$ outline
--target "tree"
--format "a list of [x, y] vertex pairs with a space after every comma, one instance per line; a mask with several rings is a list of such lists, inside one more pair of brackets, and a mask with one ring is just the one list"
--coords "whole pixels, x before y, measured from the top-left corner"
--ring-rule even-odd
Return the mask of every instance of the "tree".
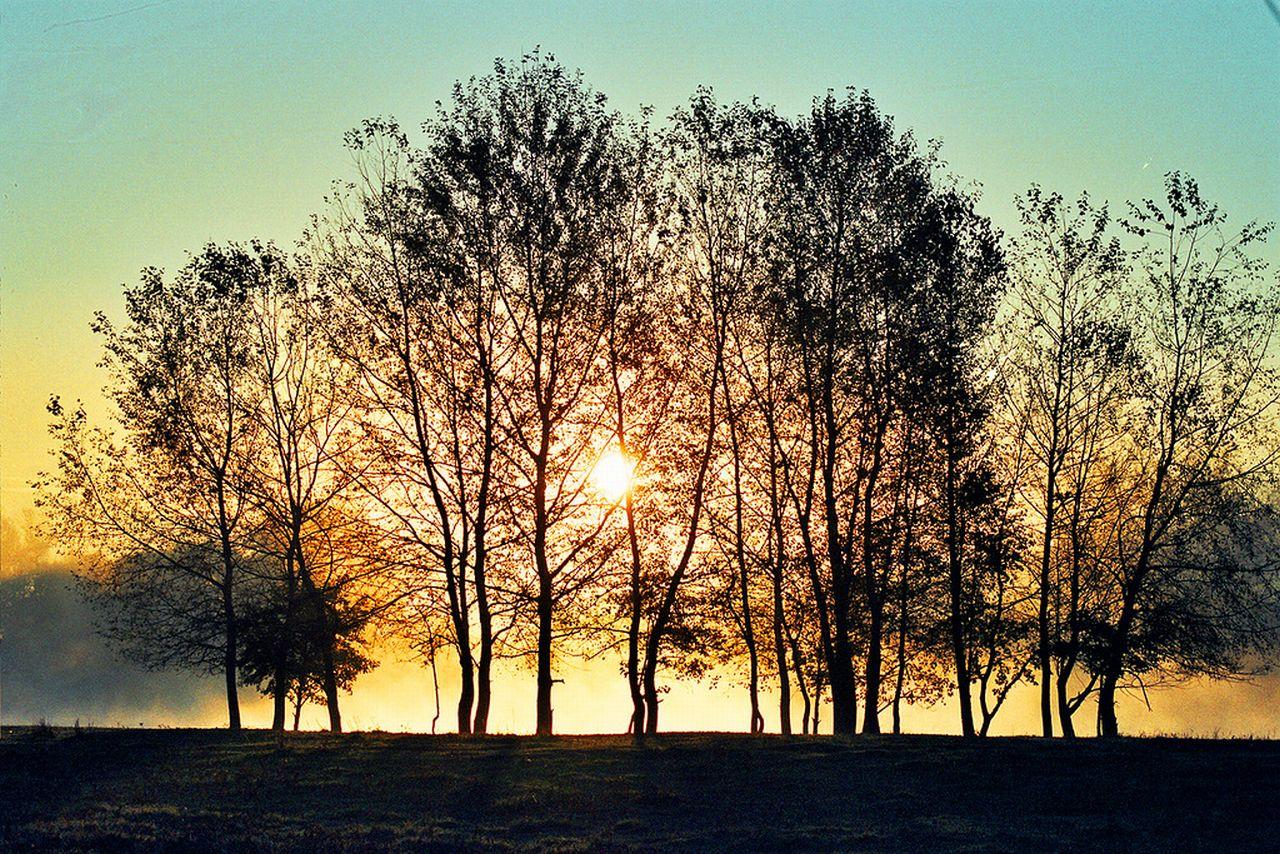
[[273, 248], [255, 242], [247, 247], [209, 245], [168, 282], [160, 269], [144, 269], [141, 283], [125, 292], [127, 324], [118, 329], [99, 313], [92, 328], [105, 339], [103, 364], [110, 378], [104, 393], [113, 405], [110, 430], [92, 428], [82, 407], [66, 412], [55, 397], [50, 406], [59, 469], [36, 482], [48, 532], [82, 560], [82, 577], [92, 596], [108, 608], [108, 633], [144, 664], [224, 671], [230, 729], [240, 728], [236, 667], [238, 656], [236, 601], [243, 574], [243, 541], [248, 529], [245, 473], [255, 425], [242, 415], [253, 394], [247, 383], [252, 343], [249, 307], [253, 292], [276, 274]]
[[1034, 186], [1016, 200], [1024, 231], [1013, 249], [1014, 311], [1021, 338], [1013, 356], [1022, 379], [1015, 422], [1025, 425], [1024, 435], [1041, 476], [1025, 497], [1041, 518], [1037, 624], [1041, 723], [1043, 736], [1052, 737], [1052, 658], [1056, 643], [1053, 627], [1055, 543], [1060, 541], [1059, 512], [1069, 503], [1075, 531], [1078, 535], [1084, 484], [1074, 491], [1075, 503], [1067, 502], [1061, 481], [1070, 466], [1080, 475], [1090, 468], [1089, 451], [1096, 448], [1097, 419], [1117, 385], [1123, 366], [1095, 356], [1123, 352], [1123, 341], [1116, 339], [1110, 347], [1098, 337], [1124, 328], [1113, 321], [1119, 307], [1117, 297], [1127, 266], [1117, 238], [1109, 235], [1110, 219], [1106, 206], [1095, 207], [1084, 194], [1074, 204]]
[[[986, 270], [958, 268], [991, 249], [977, 225], [965, 236], [952, 232], [965, 226], [963, 196], [938, 194], [934, 187], [935, 153], [919, 151], [910, 133], [899, 135], [868, 95], [852, 92], [842, 101], [831, 95], [815, 101], [811, 114], [792, 124], [776, 122], [773, 137], [777, 228], [771, 239], [771, 284], [800, 368], [808, 429], [808, 486], [792, 495], [822, 633], [837, 733], [855, 732], [857, 679], [853, 661], [857, 647], [864, 649], [865, 732], [879, 732], [887, 583], [895, 562], [892, 546], [903, 526], [883, 513], [892, 484], [886, 476], [908, 399], [923, 387], [921, 369], [930, 362], [936, 325], [949, 320], [958, 331], [958, 320], [932, 306], [991, 276]], [[958, 333], [952, 348], [962, 347], [980, 335], [977, 324]], [[961, 258], [955, 246], [973, 250], [973, 258]]]
[[[369, 656], [358, 638], [359, 632], [350, 630], [350, 623], [360, 623], [364, 618], [362, 614], [324, 613], [316, 609], [315, 598], [303, 598], [289, 607], [266, 601], [242, 609], [240, 674], [245, 685], [256, 687], [263, 695], [275, 697], [282, 694], [288, 697], [293, 707], [292, 730], [298, 731], [302, 709], [306, 703], [328, 704], [328, 696], [325, 691], [329, 657], [333, 662], [334, 680], [339, 690], [349, 693], [357, 677], [377, 667], [377, 662]], [[275, 682], [281, 671], [278, 667], [278, 650], [282, 647], [288, 650], [289, 661], [286, 671], [291, 684], [279, 686]], [[332, 625], [344, 626], [330, 652], [328, 634]], [[286, 612], [293, 615], [287, 627], [281, 618]], [[324, 608], [332, 610], [337, 603], [325, 602]], [[286, 630], [291, 634], [286, 639], [281, 636]]]
[[1225, 215], [1202, 196], [1194, 179], [1177, 172], [1166, 175], [1164, 200], [1130, 204], [1126, 227], [1147, 244], [1139, 256], [1141, 274], [1135, 288], [1136, 336], [1146, 359], [1128, 423], [1134, 498], [1117, 534], [1116, 606], [1104, 630], [1099, 697], [1099, 732], [1110, 737], [1118, 733], [1114, 699], [1124, 677], [1207, 675], [1227, 678], [1246, 669], [1250, 653], [1275, 642], [1271, 608], [1277, 594], [1272, 549], [1273, 512], [1262, 490], [1278, 453], [1271, 425], [1278, 395], [1270, 346], [1280, 317], [1280, 291], [1263, 284], [1267, 266], [1245, 250], [1265, 239], [1270, 227], [1250, 223], [1235, 232], [1225, 231]]
[[342, 731], [336, 653], [347, 635], [357, 635], [379, 607], [376, 582], [385, 564], [357, 486], [368, 464], [359, 447], [351, 406], [341, 392], [351, 384], [344, 366], [324, 347], [302, 278], [276, 258], [278, 273], [256, 292], [253, 304], [253, 376], [258, 404], [250, 413], [262, 438], [249, 475], [251, 498], [262, 522], [254, 539], [268, 600], [282, 610], [277, 638], [273, 729], [283, 729], [288, 690], [299, 681], [290, 669], [296, 660], [295, 637], [316, 644], [322, 667], [320, 676], [332, 732]]
[[[414, 151], [396, 124], [372, 119], [346, 137], [356, 159], [357, 183], [335, 196], [331, 218], [316, 229], [315, 256], [320, 259], [321, 305], [327, 337], [360, 380], [354, 394], [366, 435], [365, 448], [376, 460], [364, 479], [365, 491], [376, 504], [389, 536], [400, 540], [404, 596], [421, 597], [442, 586], [460, 671], [461, 689], [457, 709], [458, 732], [487, 731], [495, 635], [488, 574], [491, 534], [500, 484], [495, 482], [499, 415], [495, 386], [506, 357], [500, 350], [495, 282], [502, 230], [495, 225], [490, 161], [465, 145], [466, 107], [457, 104], [427, 125], [431, 138], [424, 151]], [[472, 645], [473, 602], [478, 629], [479, 660]]]
[[509, 357], [493, 377], [494, 404], [502, 415], [500, 452], [514, 471], [506, 486], [513, 534], [512, 555], [521, 551], [532, 565], [532, 586], [516, 588], [534, 612], [535, 636], [531, 641], [537, 674], [537, 733], [552, 733], [553, 654], [557, 611], [572, 605], [597, 576], [616, 543], [601, 536], [612, 510], [601, 511], [588, 499], [589, 473], [606, 427], [607, 409], [595, 393], [605, 380], [599, 357], [603, 331], [600, 303], [601, 240], [613, 210], [625, 202], [617, 181], [617, 117], [577, 74], [568, 73], [550, 57], [534, 53], [514, 67], [498, 61], [493, 74], [455, 87], [453, 102], [437, 134], [474, 168], [469, 180], [445, 187], [453, 208], [485, 212], [488, 241], [483, 259]]
[[707, 89], [698, 91], [687, 106], [674, 114], [666, 146], [672, 196], [678, 217], [679, 303], [683, 314], [679, 328], [691, 345], [680, 362], [689, 383], [687, 419], [683, 425], [693, 440], [685, 470], [693, 475], [687, 498], [687, 516], [681, 527], [678, 555], [662, 583], [648, 627], [642, 673], [645, 710], [645, 732], [657, 732], [659, 694], [656, 676], [684, 580], [695, 557], [698, 536], [707, 499], [708, 479], [722, 417], [721, 401], [731, 318], [749, 286], [757, 263], [762, 232], [762, 194], [765, 186], [764, 159], [758, 132], [762, 116], [758, 110], [741, 105], [721, 106]]

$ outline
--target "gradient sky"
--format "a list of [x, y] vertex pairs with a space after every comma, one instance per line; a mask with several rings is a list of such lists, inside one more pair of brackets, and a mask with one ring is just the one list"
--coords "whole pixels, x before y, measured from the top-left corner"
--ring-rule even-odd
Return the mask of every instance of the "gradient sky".
[[204, 242], [263, 238], [291, 246], [332, 181], [349, 174], [341, 134], [369, 115], [392, 115], [414, 128], [457, 78], [488, 72], [494, 56], [515, 57], [537, 45], [577, 68], [624, 111], [647, 103], [664, 116], [699, 84], [709, 84], [725, 99], [757, 97], [787, 113], [800, 113], [814, 94], [851, 85], [868, 88], [883, 109], [923, 139], [939, 138], [952, 172], [983, 185], [983, 208], [1001, 227], [1012, 229], [1012, 197], [1033, 181], [1072, 195], [1082, 189], [1113, 202], [1158, 193], [1161, 174], [1186, 169], [1237, 221], [1280, 218], [1280, 25], [1263, 0], [1183, 2], [938, 2], [717, 4], [713, 3], [216, 3], [197, 0], [28, 3], [7, 0], [0, 11], [0, 515], [20, 526], [31, 505], [28, 482], [46, 460], [44, 403], [52, 392], [93, 405], [102, 379], [94, 367], [99, 349], [87, 326], [95, 310], [119, 314], [121, 286], [149, 264], [173, 269]]

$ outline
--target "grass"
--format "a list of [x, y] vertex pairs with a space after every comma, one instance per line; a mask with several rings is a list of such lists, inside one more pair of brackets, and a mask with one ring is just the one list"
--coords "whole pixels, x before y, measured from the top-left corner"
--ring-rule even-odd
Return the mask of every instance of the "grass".
[[1273, 802], [1280, 777], [1280, 744], [1276, 742], [1163, 739], [1067, 742], [1017, 738], [970, 742], [948, 737], [794, 738], [699, 734], [659, 736], [638, 749], [626, 737], [486, 738], [376, 734], [290, 736], [281, 749], [270, 733], [193, 730], [96, 730], [47, 738], [9, 734], [0, 743], [0, 850], [36, 848], [136, 850], [318, 850], [530, 848], [564, 850], [748, 849], [885, 850], [1274, 850], [1280, 843]]

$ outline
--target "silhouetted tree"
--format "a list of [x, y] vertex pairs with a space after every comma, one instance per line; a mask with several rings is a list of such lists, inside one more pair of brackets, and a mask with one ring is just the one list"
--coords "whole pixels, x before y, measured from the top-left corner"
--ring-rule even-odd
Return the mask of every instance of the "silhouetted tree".
[[1271, 346], [1280, 314], [1280, 291], [1266, 279], [1266, 264], [1246, 251], [1264, 239], [1270, 227], [1250, 223], [1234, 233], [1225, 230], [1225, 214], [1201, 196], [1196, 181], [1178, 172], [1167, 175], [1165, 200], [1130, 204], [1126, 227], [1147, 244], [1139, 256], [1141, 275], [1134, 288], [1137, 342], [1146, 357], [1128, 427], [1134, 495], [1119, 531], [1115, 609], [1105, 626], [1098, 702], [1100, 734], [1117, 735], [1115, 696], [1125, 676], [1148, 680], [1152, 674], [1230, 676], [1249, 666], [1250, 654], [1275, 643], [1272, 604], [1275, 600], [1274, 512], [1264, 491], [1278, 450], [1270, 420], [1276, 411], [1277, 389]]
[[56, 399], [50, 405], [58, 471], [42, 475], [36, 485], [48, 533], [82, 560], [82, 577], [94, 597], [109, 604], [108, 632], [137, 659], [151, 666], [175, 666], [224, 671], [230, 729], [238, 729], [236, 599], [242, 576], [243, 540], [248, 531], [245, 492], [255, 424], [243, 415], [255, 392], [247, 380], [252, 356], [252, 293], [280, 273], [273, 248], [255, 243], [248, 246], [207, 246], [168, 282], [158, 268], [144, 270], [141, 283], [125, 290], [126, 323], [119, 329], [99, 313], [92, 328], [104, 337], [103, 367], [108, 371], [107, 399], [113, 404], [109, 429], [92, 428], [82, 408], [66, 411]]

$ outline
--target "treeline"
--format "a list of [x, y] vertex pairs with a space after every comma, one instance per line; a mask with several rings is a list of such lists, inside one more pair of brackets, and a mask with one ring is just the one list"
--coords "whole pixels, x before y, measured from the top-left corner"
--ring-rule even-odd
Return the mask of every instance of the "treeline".
[[[699, 91], [665, 122], [617, 113], [576, 74], [538, 53], [456, 86], [414, 143], [393, 121], [369, 120], [345, 138], [355, 163], [291, 255], [264, 244], [207, 246], [173, 277], [151, 268], [127, 291], [124, 323], [98, 318], [113, 415], [104, 427], [53, 400], [56, 466], [36, 484], [51, 536], [80, 559], [85, 590], [102, 604], [103, 631], [144, 663], [224, 673], [231, 728], [239, 727], [238, 683], [273, 696], [277, 730], [308, 701], [327, 705], [332, 729], [340, 730], [339, 694], [374, 663], [370, 645], [393, 636], [459, 669], [458, 731], [487, 731], [495, 661], [517, 659], [536, 674], [536, 732], [551, 733], [558, 656], [614, 656], [631, 691], [631, 731], [655, 733], [666, 680], [730, 677], [745, 687], [750, 731], [816, 732], [828, 704], [834, 733], [900, 731], [903, 706], [955, 698], [964, 735], [985, 734], [1016, 685], [1039, 686], [1044, 735], [1076, 733], [1078, 712], [1093, 697], [1100, 734], [1116, 734], [1116, 694], [1194, 677], [1245, 678], [1276, 660], [1278, 608], [1276, 279], [1256, 254], [1268, 227], [1232, 228], [1187, 175], [1169, 174], [1164, 199], [1129, 204], [1119, 219], [1084, 195], [1074, 201], [1034, 187], [1018, 199], [1022, 231], [1008, 240], [975, 210], [975, 192], [947, 174], [935, 148], [898, 129], [865, 92], [820, 97], [796, 119]], [[781, 698], [776, 711], [760, 708], [764, 690]]]

